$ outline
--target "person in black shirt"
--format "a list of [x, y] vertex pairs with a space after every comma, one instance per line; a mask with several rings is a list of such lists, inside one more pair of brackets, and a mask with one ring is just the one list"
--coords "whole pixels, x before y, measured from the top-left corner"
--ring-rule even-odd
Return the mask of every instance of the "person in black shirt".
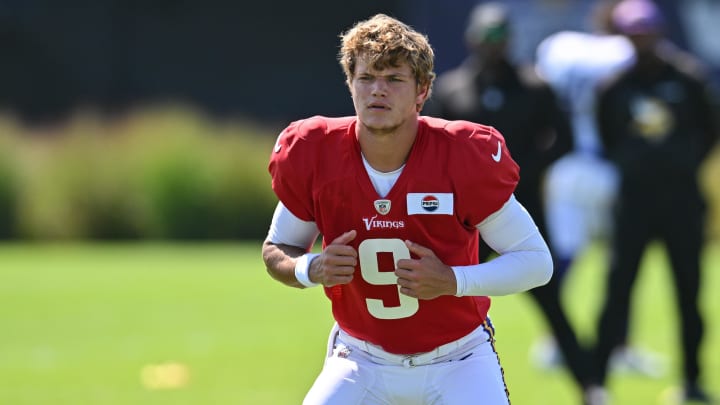
[[703, 244], [704, 204], [697, 180], [699, 166], [717, 139], [718, 131], [709, 96], [710, 87], [694, 57], [675, 48], [663, 38], [663, 19], [657, 6], [648, 0], [623, 0], [613, 10], [613, 21], [618, 31], [630, 39], [635, 49], [637, 58], [635, 63], [603, 86], [599, 94], [597, 116], [600, 135], [607, 155], [616, 165], [620, 174], [620, 187], [616, 210], [606, 297], [600, 315], [595, 353], [597, 384], [602, 387], [606, 379], [608, 359], [612, 350], [623, 336], [623, 326], [628, 320], [631, 294], [643, 253], [650, 242], [657, 238], [664, 242], [670, 260], [680, 316], [685, 399], [711, 404], [710, 398], [700, 387], [699, 349], [703, 334], [703, 322], [698, 305], [701, 248]]
[[[465, 120], [485, 123], [499, 129], [503, 134], [521, 171], [521, 178], [516, 191], [516, 196], [533, 216], [542, 234], [547, 238], [542, 188], [544, 173], [551, 164], [572, 149], [572, 134], [568, 119], [550, 86], [538, 77], [532, 66], [517, 66], [509, 57], [511, 26], [508, 9], [500, 3], [491, 2], [478, 5], [472, 10], [465, 33], [465, 41], [471, 53], [461, 65], [440, 75], [436, 81], [432, 96], [425, 108], [429, 113], [450, 120]], [[560, 302], [560, 277], [554, 277], [547, 285], [530, 291], [548, 322], [564, 358], [579, 387], [585, 385], [589, 379], [588, 355], [580, 344]], [[487, 258], [492, 253], [485, 243], [480, 244], [481, 257]]]

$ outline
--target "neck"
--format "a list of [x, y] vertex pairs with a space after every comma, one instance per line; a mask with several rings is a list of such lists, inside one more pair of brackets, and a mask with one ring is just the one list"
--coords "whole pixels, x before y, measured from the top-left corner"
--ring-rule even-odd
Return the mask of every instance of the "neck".
[[413, 146], [418, 130], [418, 119], [413, 119], [395, 128], [386, 130], [376, 130], [367, 127], [358, 121], [357, 130], [357, 135], [361, 150], [369, 165], [374, 169], [381, 172], [391, 172], [398, 169], [404, 165]]
[[476, 54], [472, 63], [475, 67], [476, 77], [482, 82], [493, 82], [499, 79], [504, 73], [504, 59], [498, 57], [494, 58], [484, 58]]

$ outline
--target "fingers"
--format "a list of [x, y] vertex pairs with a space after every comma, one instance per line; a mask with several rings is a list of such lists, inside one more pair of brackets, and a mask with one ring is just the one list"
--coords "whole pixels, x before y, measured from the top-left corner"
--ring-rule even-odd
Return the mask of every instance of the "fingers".
[[408, 279], [399, 277], [397, 283], [400, 287], [400, 291], [402, 294], [416, 298], [418, 298], [414, 288], [417, 288], [417, 283]]
[[357, 257], [357, 251], [351, 246], [346, 245], [351, 242], [357, 235], [357, 230], [352, 230], [342, 234], [333, 240], [325, 249], [325, 253], [330, 256], [330, 255], [337, 256], [344, 256]]
[[352, 247], [346, 246], [341, 247], [337, 247], [334, 249], [328, 248], [323, 252], [322, 257], [323, 257], [322, 264], [328, 267], [347, 267], [353, 270], [357, 263], [357, 252]]
[[355, 266], [357, 263], [357, 258], [358, 254], [355, 248], [346, 244], [350, 243], [357, 235], [357, 230], [352, 230], [342, 234], [333, 240], [325, 249], [323, 253], [325, 254], [327, 263], [331, 265], [344, 266]]
[[326, 287], [332, 287], [336, 285], [349, 284], [353, 278], [353, 274], [343, 274], [333, 273], [335, 274], [327, 275], [322, 283]]
[[409, 250], [416, 255], [421, 258], [425, 257], [434, 256], [434, 252], [430, 249], [413, 242], [406, 240], [405, 243]]
[[406, 240], [404, 244], [408, 247], [409, 251], [420, 259], [404, 259], [398, 260], [397, 265], [398, 269], [414, 269], [419, 267], [422, 259], [425, 258], [435, 258], [435, 254], [432, 250], [425, 247], [416, 243]]
[[394, 273], [398, 277], [397, 282], [400, 288], [400, 293], [412, 297], [420, 299], [432, 299], [442, 295], [449, 295], [454, 292], [451, 285], [454, 281], [454, 276], [451, 268], [440, 261], [432, 250], [410, 241], [404, 241], [410, 252], [419, 257], [416, 259], [402, 259], [397, 261], [397, 266]]
[[351, 230], [342, 234], [333, 240], [330, 244], [332, 245], [336, 244], [339, 245], [345, 245], [352, 241], [357, 235], [357, 231], [355, 230]]
[[322, 284], [328, 287], [340, 284], [346, 284], [352, 281], [355, 268], [358, 262], [358, 254], [355, 248], [347, 244], [357, 237], [357, 230], [352, 230], [342, 234], [333, 240], [323, 251], [319, 261]]

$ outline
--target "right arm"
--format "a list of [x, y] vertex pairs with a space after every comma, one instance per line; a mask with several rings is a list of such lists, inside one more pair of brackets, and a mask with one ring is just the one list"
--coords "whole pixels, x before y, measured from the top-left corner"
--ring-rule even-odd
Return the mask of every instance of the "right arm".
[[289, 286], [300, 288], [313, 287], [321, 284], [328, 287], [339, 284], [345, 284], [350, 282], [357, 262], [357, 253], [355, 249], [347, 244], [355, 238], [356, 231], [350, 231], [341, 235], [331, 243], [319, 254], [308, 253], [317, 239], [319, 232], [315, 223], [301, 220], [291, 213], [282, 203], [278, 203], [273, 218], [268, 235], [263, 245], [262, 254], [268, 273], [275, 279]]
[[272, 278], [289, 286], [300, 288], [307, 287], [298, 280], [295, 274], [295, 268], [300, 258], [310, 251], [319, 234], [316, 223], [307, 221], [303, 221], [291, 214], [280, 201], [275, 209], [269, 231], [262, 249], [262, 256], [268, 272]]
[[295, 268], [298, 263], [299, 258], [306, 254], [305, 250], [301, 248], [289, 245], [277, 244], [265, 239], [262, 250], [263, 261], [265, 262], [266, 268], [270, 276], [274, 279], [292, 287], [301, 288], [307, 287], [301, 283], [295, 274]]

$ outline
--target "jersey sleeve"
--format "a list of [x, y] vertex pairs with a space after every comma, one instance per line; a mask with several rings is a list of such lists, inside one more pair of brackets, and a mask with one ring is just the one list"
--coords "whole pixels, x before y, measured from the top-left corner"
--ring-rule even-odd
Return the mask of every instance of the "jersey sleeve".
[[468, 226], [476, 226], [490, 215], [503, 207], [513, 193], [519, 180], [519, 167], [513, 159], [503, 137], [495, 128], [486, 126], [480, 126], [461, 136], [467, 139], [461, 143], [457, 154], [459, 158], [452, 161], [454, 175], [456, 179], [455, 183], [457, 188], [458, 212], [463, 222]]
[[292, 123], [281, 132], [272, 151], [268, 168], [272, 181], [272, 188], [277, 197], [285, 206], [291, 212], [300, 219], [304, 221], [314, 221], [314, 205], [312, 194], [313, 167], [309, 162], [315, 161], [316, 150], [308, 144], [311, 143], [309, 131], [322, 129], [318, 128], [309, 129], [305, 121], [301, 120]]

